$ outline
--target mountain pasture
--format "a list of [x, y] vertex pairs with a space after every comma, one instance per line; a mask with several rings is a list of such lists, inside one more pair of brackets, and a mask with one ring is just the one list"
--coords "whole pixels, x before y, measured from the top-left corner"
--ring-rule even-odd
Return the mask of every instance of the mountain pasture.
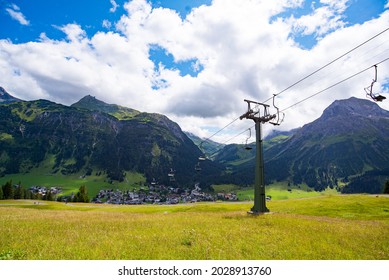
[[254, 217], [246, 213], [252, 206], [250, 202], [225, 203], [205, 203], [165, 205], [120, 206], [71, 203], [19, 200], [6, 200], [0, 202], [0, 259], [70, 259], [141, 259], [172, 260], [176, 259], [191, 260], [224, 259], [274, 259], [279, 260], [302, 259], [389, 259], [389, 196], [355, 195], [324, 195], [319, 197], [273, 201], [268, 202], [271, 213]]
[[80, 186], [85, 185], [88, 190], [89, 197], [92, 198], [102, 189], [110, 189], [131, 190], [143, 186], [147, 181], [141, 173], [127, 171], [129, 172], [125, 172], [124, 180], [121, 182], [109, 180], [106, 176], [102, 175], [99, 176], [94, 174], [88, 176], [84, 176], [80, 173], [70, 175], [52, 174], [48, 172], [36, 172], [12, 174], [6, 175], [0, 178], [0, 185], [4, 185], [8, 181], [12, 180], [13, 184], [18, 184], [20, 182], [23, 187], [28, 188], [32, 186], [56, 187], [60, 187], [62, 191], [60, 195], [70, 195], [78, 191]]

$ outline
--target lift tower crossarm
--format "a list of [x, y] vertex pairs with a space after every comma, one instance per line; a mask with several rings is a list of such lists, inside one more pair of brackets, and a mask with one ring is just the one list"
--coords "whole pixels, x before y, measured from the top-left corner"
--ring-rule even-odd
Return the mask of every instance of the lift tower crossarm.
[[[253, 101], [245, 99], [243, 100], [248, 103], [248, 108], [247, 112], [240, 116], [240, 120], [244, 119], [242, 118], [250, 119], [264, 123], [276, 118], [276, 114], [271, 115], [268, 112], [270, 105]], [[251, 104], [256, 104], [255, 108], [259, 109], [255, 111], [251, 108]], [[259, 108], [261, 106], [264, 108], [262, 116], [261, 116]]]
[[[256, 134], [256, 157], [255, 176], [254, 199], [254, 205], [248, 213], [255, 214], [262, 214], [270, 211], [266, 206], [264, 170], [263, 149], [261, 131], [261, 124], [268, 122], [276, 117], [275, 113], [272, 115], [268, 113], [270, 105], [265, 104], [245, 99], [244, 101], [248, 103], [248, 108], [247, 112], [240, 116], [241, 120], [245, 118], [247, 119], [251, 119], [255, 122]], [[263, 108], [262, 115], [260, 110], [261, 106]], [[252, 108], [252, 104], [255, 104], [255, 108]]]

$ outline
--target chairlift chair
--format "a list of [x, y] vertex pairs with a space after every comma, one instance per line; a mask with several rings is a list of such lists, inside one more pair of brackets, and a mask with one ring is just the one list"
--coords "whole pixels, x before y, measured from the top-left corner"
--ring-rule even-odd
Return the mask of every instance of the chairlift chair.
[[371, 98], [372, 99], [376, 102], [381, 102], [386, 99], [386, 97], [382, 95], [378, 94], [374, 94], [373, 91], [373, 86], [377, 81], [377, 65], [374, 65], [375, 69], [375, 77], [370, 85], [364, 89], [366, 93], [366, 96]]
[[174, 182], [176, 181], [175, 178], [175, 170], [174, 172], [173, 168], [171, 168], [168, 174], [169, 180], [170, 182]]
[[386, 97], [379, 94], [377, 95], [376, 95], [372, 97], [374, 101], [375, 100], [377, 102], [381, 102], [386, 99]]
[[253, 148], [249, 146], [248, 145], [248, 141], [251, 137], [251, 128], [247, 129], [249, 130], [249, 135], [247, 139], [246, 137], [245, 148], [246, 150], [250, 150]]
[[200, 162], [198, 162], [195, 166], [195, 171], [201, 171], [201, 169]]
[[282, 112], [282, 118], [280, 118], [280, 112], [279, 108], [275, 105], [275, 99], [276, 95], [274, 93], [273, 98], [273, 107], [277, 110], [276, 117], [277, 115], [277, 120], [274, 122], [269, 121], [269, 123], [277, 126], [281, 124], [283, 122], [285, 115], [286, 114]]
[[174, 168], [171, 168], [168, 174], [168, 176], [170, 179], [170, 181], [174, 181], [175, 180], [174, 176], [175, 178], [175, 173], [173, 169]]
[[202, 153], [199, 157], [198, 160], [201, 161], [205, 161], [206, 159], [206, 157], [202, 146], [203, 146], [204, 141], [203, 140], [200, 144], [199, 148]]

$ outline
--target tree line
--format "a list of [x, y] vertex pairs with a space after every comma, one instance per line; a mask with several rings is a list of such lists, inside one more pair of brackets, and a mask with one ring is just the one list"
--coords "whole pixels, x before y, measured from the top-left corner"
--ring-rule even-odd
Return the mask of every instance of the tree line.
[[12, 183], [12, 179], [0, 187], [0, 200], [13, 199], [28, 199], [41, 200], [54, 201], [79, 202], [86, 202], [86, 203], [90, 202], [86, 185], [82, 185], [77, 193], [70, 196], [58, 196], [49, 190], [43, 195], [39, 193], [32, 192], [32, 191], [23, 187], [21, 183], [14, 185]]

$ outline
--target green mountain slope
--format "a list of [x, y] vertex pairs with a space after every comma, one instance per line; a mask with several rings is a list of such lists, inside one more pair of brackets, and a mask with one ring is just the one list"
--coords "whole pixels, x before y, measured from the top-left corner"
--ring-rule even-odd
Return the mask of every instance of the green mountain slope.
[[[228, 145], [221, 149], [220, 144], [206, 141], [201, 147], [203, 151], [197, 147], [203, 140], [193, 135], [183, 133], [180, 127], [163, 115], [146, 113], [113, 104], [107, 104], [88, 95], [71, 106], [60, 105], [46, 100], [22, 101], [13, 97], [1, 88], [0, 117], [0, 176], [8, 174], [36, 172], [36, 170], [50, 174], [86, 176], [90, 175], [103, 176], [108, 180], [124, 180], [126, 172], [134, 172], [143, 174], [149, 182], [155, 180], [160, 183], [187, 186], [193, 186], [194, 182], [200, 182], [202, 187], [214, 184], [228, 184], [245, 185], [254, 183], [255, 147], [254, 143], [248, 144], [252, 149], [248, 150], [242, 145]], [[266, 182], [286, 181], [296, 185], [304, 183], [316, 190], [322, 190], [328, 186], [337, 187], [345, 192], [377, 192], [384, 181], [388, 179], [389, 161], [389, 113], [370, 101], [352, 98], [345, 100], [336, 101], [325, 110], [321, 117], [299, 129], [284, 133], [274, 133], [264, 141]], [[213, 153], [216, 148], [220, 150], [211, 160], [201, 161], [201, 172], [196, 172], [195, 167], [199, 162], [199, 155]], [[174, 182], [168, 174], [174, 169]]]
[[[340, 181], [351, 176], [360, 175], [370, 170], [382, 170], [389, 167], [389, 112], [380, 108], [376, 103], [355, 98], [350, 99], [336, 101], [325, 110], [320, 118], [295, 131], [292, 135], [281, 135], [264, 141], [265, 167], [265, 174], [267, 182], [276, 181], [288, 181], [294, 184], [305, 183], [317, 190], [322, 190], [328, 186], [336, 187]], [[244, 154], [242, 146], [237, 146], [236, 151], [231, 153], [221, 153], [217, 160], [228, 165], [236, 177], [249, 177], [254, 181], [254, 163], [253, 152]], [[376, 189], [375, 185], [370, 187]]]
[[218, 151], [222, 149], [225, 145], [208, 139], [201, 138], [189, 132], [185, 132], [188, 137], [194, 142], [205, 155], [210, 157], [213, 158], [218, 152]]
[[163, 115], [143, 113], [115, 105], [106, 104], [94, 98], [87, 97], [70, 107], [61, 105], [45, 100], [4, 104], [0, 105], [0, 175], [24, 172], [29, 172], [45, 163], [49, 168], [49, 173], [66, 175], [73, 174], [88, 175], [92, 172], [102, 174], [113, 180], [123, 180], [126, 171], [138, 172], [144, 174], [149, 181], [155, 179], [161, 183], [171, 183], [168, 174], [172, 168], [175, 172], [175, 183], [183, 185], [192, 185], [194, 181], [207, 181], [207, 177], [220, 173], [220, 167], [208, 160], [201, 164], [205, 167], [200, 180], [195, 172], [194, 168], [201, 153], [197, 146], [184, 134], [179, 126]]
[[136, 110], [121, 106], [114, 104], [108, 104], [93, 97], [89, 95], [87, 95], [81, 99], [77, 102], [71, 105], [71, 107], [78, 108], [86, 109], [92, 111], [97, 111], [106, 113], [112, 115], [118, 119], [121, 120], [130, 119], [139, 114], [140, 112]]

